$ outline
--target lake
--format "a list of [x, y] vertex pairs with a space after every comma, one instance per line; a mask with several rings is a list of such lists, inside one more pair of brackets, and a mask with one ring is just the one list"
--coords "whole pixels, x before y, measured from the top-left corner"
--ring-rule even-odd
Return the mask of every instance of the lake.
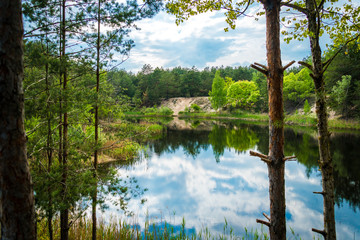
[[[187, 231], [191, 233], [207, 227], [213, 234], [222, 233], [225, 221], [233, 228], [236, 234], [244, 234], [245, 228], [267, 232], [267, 228], [256, 223], [256, 218], [265, 220], [261, 213], [266, 212], [269, 216], [268, 173], [267, 165], [258, 159], [249, 155], [250, 150], [268, 154], [268, 126], [237, 121], [187, 121], [176, 119], [175, 122], [169, 123], [161, 138], [147, 143], [146, 155], [128, 167], [119, 167], [119, 173], [123, 176], [136, 177], [138, 186], [148, 189], [143, 196], [147, 200], [143, 205], [139, 205], [139, 199], [130, 200], [128, 207], [134, 214], [136, 220], [142, 228], [146, 219], [155, 224], [166, 221], [175, 226], [180, 226], [184, 216]], [[323, 229], [323, 200], [321, 195], [313, 194], [314, 191], [322, 192], [321, 173], [318, 169], [318, 149], [315, 128], [285, 128], [285, 156], [296, 155], [297, 161], [286, 163], [286, 211], [288, 238], [297, 239], [291, 233], [290, 228], [303, 239], [311, 239], [319, 234], [311, 233], [311, 228]], [[360, 146], [360, 132], [337, 132], [331, 135], [331, 149], [335, 166], [335, 180], [336, 218], [338, 239], [360, 239]], [[103, 214], [117, 216], [122, 214], [114, 205]]]

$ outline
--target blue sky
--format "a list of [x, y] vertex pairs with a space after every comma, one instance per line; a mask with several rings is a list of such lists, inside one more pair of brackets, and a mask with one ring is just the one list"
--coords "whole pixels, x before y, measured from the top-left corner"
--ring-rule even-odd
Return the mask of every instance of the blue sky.
[[[212, 12], [195, 16], [178, 26], [175, 23], [175, 17], [164, 12], [160, 12], [154, 18], [142, 20], [137, 25], [142, 29], [138, 31], [133, 30], [131, 37], [135, 42], [136, 46], [132, 50], [130, 57], [120, 68], [124, 68], [125, 70], [135, 72], [139, 71], [144, 64], [150, 64], [153, 68], [157, 67], [172, 68], [177, 66], [186, 67], [190, 67], [194, 66], [200, 69], [213, 66], [249, 66], [252, 62], [266, 63], [265, 34], [265, 20], [263, 16], [257, 21], [252, 17], [242, 17], [238, 20], [236, 29], [225, 33], [224, 28], [228, 27], [222, 12]], [[294, 41], [289, 44], [282, 41], [282, 60], [284, 65], [293, 60], [301, 60], [305, 57], [310, 55], [308, 39], [302, 42]], [[260, 7], [253, 7], [248, 14], [252, 15], [257, 11]]]

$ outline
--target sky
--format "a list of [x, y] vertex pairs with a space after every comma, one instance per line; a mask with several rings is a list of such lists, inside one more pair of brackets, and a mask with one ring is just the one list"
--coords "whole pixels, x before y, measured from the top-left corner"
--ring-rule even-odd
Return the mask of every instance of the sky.
[[[130, 54], [130, 58], [119, 67], [135, 73], [141, 70], [143, 64], [149, 64], [153, 67], [173, 68], [178, 66], [190, 68], [194, 66], [199, 69], [215, 66], [230, 66], [234, 67], [241, 66], [248, 66], [252, 63], [257, 62], [266, 64], [265, 27], [265, 20], [262, 16], [257, 22], [254, 17], [241, 17], [236, 23], [236, 29], [225, 32], [224, 28], [228, 27], [223, 12], [212, 12], [198, 15], [193, 17], [177, 26], [175, 23], [175, 17], [165, 12], [160, 12], [155, 17], [139, 21], [137, 25], [141, 30], [133, 30], [129, 37], [135, 41], [135, 45]], [[282, 61], [284, 65], [293, 60], [299, 61], [310, 55], [308, 39], [304, 41], [300, 42], [296, 40], [288, 44], [281, 40], [282, 50]], [[256, 11], [261, 10], [259, 5], [250, 9], [249, 15], [253, 15]]]

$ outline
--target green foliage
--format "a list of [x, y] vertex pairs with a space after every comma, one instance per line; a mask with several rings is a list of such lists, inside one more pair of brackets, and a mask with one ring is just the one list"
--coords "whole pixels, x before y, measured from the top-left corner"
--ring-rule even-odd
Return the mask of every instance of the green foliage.
[[226, 92], [225, 83], [224, 79], [220, 77], [220, 73], [221, 72], [217, 71], [213, 80], [212, 87], [212, 91], [209, 92], [210, 100], [212, 107], [216, 110], [224, 106], [226, 102]]
[[[225, 79], [225, 89], [234, 82], [233, 79], [246, 79], [250, 80], [256, 71], [248, 67], [218, 67], [206, 68], [201, 71], [195, 68], [184, 68], [178, 67], [171, 69], [155, 68], [154, 70], [150, 65], [145, 64], [140, 72], [136, 74], [129, 72], [117, 70], [112, 70], [107, 73], [108, 83], [113, 85], [116, 94], [129, 97], [126, 111], [133, 111], [138, 109], [142, 106], [150, 107], [160, 104], [162, 100], [170, 98], [181, 97], [190, 97], [207, 96], [211, 90], [216, 71], [220, 71], [220, 76]], [[267, 94], [266, 87], [266, 80], [262, 76], [261, 81], [265, 88], [265, 95]]]
[[267, 80], [264, 74], [261, 73], [257, 71], [255, 72], [253, 72], [252, 75], [251, 81], [255, 82], [259, 89], [260, 95], [259, 99], [255, 106], [256, 106], [256, 109], [263, 112], [267, 112], [268, 110], [268, 97]]
[[301, 102], [304, 98], [309, 98], [314, 92], [314, 85], [313, 81], [310, 76], [310, 72], [307, 68], [303, 68], [299, 73], [295, 74], [292, 72], [285, 76], [284, 75], [284, 80], [283, 95], [285, 100], [289, 100], [297, 103]]
[[305, 115], [308, 115], [310, 112], [311, 108], [309, 104], [307, 99], [306, 98], [304, 105], [303, 109], [304, 107], [304, 111]]
[[[301, 13], [307, 12], [305, 0], [299, 0], [291, 3], [286, 3], [283, 5], [288, 7], [285, 11], [290, 13], [280, 18], [284, 25], [289, 26], [281, 32], [285, 36], [284, 40], [288, 43], [292, 40], [297, 40], [301, 41], [310, 36], [316, 36], [320, 38], [324, 33], [327, 33], [334, 43], [333, 46], [337, 48], [341, 47], [345, 42], [357, 36], [358, 32], [358, 25], [360, 21], [359, 15], [360, 11], [360, 7], [350, 1], [338, 3], [338, 0], [333, 0], [318, 2], [316, 2], [317, 6], [315, 8], [321, 19], [320, 21], [319, 32], [310, 32], [308, 26], [308, 17], [296, 17], [291, 10], [299, 11]], [[330, 22], [333, 24], [328, 24]]]
[[[348, 46], [347, 48], [342, 50], [333, 61], [325, 73], [325, 86], [328, 93], [330, 93], [329, 104], [330, 106], [344, 117], [347, 118], [360, 118], [360, 71], [357, 70], [360, 68], [360, 56], [358, 52], [357, 47], [353, 46]], [[332, 93], [333, 88], [338, 89], [338, 82], [342, 81], [343, 76], [351, 76], [351, 80], [347, 90], [344, 95], [343, 104], [339, 105], [335, 102], [335, 97]], [[331, 57], [337, 49], [331, 49], [326, 56], [327, 59]]]
[[[207, 12], [218, 11], [224, 8], [224, 14], [226, 18], [225, 20], [231, 29], [235, 29], [236, 25], [236, 21], [238, 17], [248, 9], [249, 4], [254, 3], [251, 1], [249, 2], [244, 0], [235, 2], [231, 2], [219, 1], [216, 2], [208, 0], [204, 1], [194, 2], [183, 0], [173, 0], [168, 2], [166, 6], [168, 12], [176, 16], [176, 23], [178, 25], [193, 16], [203, 13]], [[224, 30], [227, 31], [229, 30], [227, 26]]]
[[244, 80], [246, 81], [239, 81], [234, 83], [228, 88], [227, 93], [227, 102], [233, 107], [238, 107], [242, 108], [249, 109], [257, 102], [260, 96], [260, 91], [259, 91], [257, 86], [254, 82]]
[[191, 104], [190, 108], [195, 112], [200, 112], [201, 111], [201, 107], [194, 103], [192, 104]]
[[330, 98], [333, 104], [332, 105], [333, 108], [337, 110], [342, 112], [345, 108], [345, 101], [347, 98], [351, 81], [351, 76], [349, 75], [344, 75], [346, 76], [342, 76], [342, 80], [338, 82], [337, 83], [335, 86], [333, 86], [331, 94], [330, 93]]

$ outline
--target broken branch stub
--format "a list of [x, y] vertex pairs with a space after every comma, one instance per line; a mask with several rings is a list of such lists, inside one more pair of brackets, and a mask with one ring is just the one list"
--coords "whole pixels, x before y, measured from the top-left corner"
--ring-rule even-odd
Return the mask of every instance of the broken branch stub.
[[258, 71], [262, 73], [266, 76], [268, 76], [268, 72], [267, 68], [264, 69], [257, 66], [253, 64], [251, 64], [250, 67], [251, 67]]
[[271, 222], [270, 218], [267, 214], [263, 213], [263, 216], [270, 222]]
[[292, 61], [283, 67], [283, 71], [284, 71], [296, 62], [294, 60]]
[[266, 163], [270, 164], [272, 162], [269, 158], [269, 156], [259, 153], [252, 151], [250, 151], [250, 156], [254, 156], [258, 157], [263, 161]]
[[305, 62], [301, 61], [298, 61], [299, 64], [305, 67], [306, 67], [313, 72], [313, 67], [309, 64]]
[[326, 232], [324, 230], [320, 230], [313, 228], [312, 227], [312, 231], [320, 234], [324, 236], [325, 239], [326, 237]]
[[270, 227], [270, 223], [266, 221], [260, 219], [256, 219], [256, 222], [267, 226], [268, 227]]
[[269, 156], [256, 152], [252, 151], [250, 151], [250, 155], [253, 156], [259, 157], [260, 158], [269, 159]]
[[295, 157], [296, 159], [296, 156], [286, 156], [288, 157], [284, 157], [284, 161], [296, 161]]

